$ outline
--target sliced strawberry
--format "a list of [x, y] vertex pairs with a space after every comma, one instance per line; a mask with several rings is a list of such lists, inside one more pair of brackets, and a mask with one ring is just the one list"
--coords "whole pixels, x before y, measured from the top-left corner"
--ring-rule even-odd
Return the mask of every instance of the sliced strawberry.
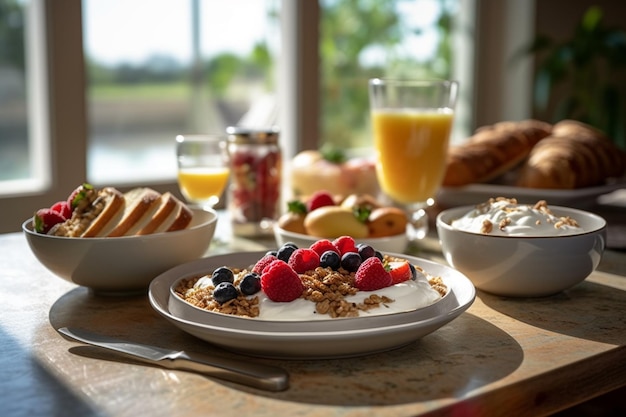
[[390, 274], [394, 285], [411, 279], [412, 277], [412, 273], [410, 265], [408, 261], [393, 261], [387, 263], [387, 268]]
[[326, 206], [334, 206], [335, 204], [334, 200], [332, 196], [329, 192], [325, 191], [317, 191], [309, 198], [306, 204], [308, 212], [310, 212], [318, 208]]
[[375, 256], [364, 260], [357, 271], [356, 271], [354, 284], [359, 290], [366, 291], [373, 291], [387, 287], [392, 285], [392, 279], [390, 273], [385, 268], [381, 260]]
[[61, 215], [61, 214], [49, 208], [44, 208], [38, 210], [33, 217], [33, 227], [36, 232], [41, 233], [47, 233], [56, 224], [64, 222], [65, 220]]

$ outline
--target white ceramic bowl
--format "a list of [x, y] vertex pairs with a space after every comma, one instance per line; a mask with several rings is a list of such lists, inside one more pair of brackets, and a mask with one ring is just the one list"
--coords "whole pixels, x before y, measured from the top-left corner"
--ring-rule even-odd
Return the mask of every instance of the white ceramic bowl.
[[[375, 238], [355, 239], [355, 243], [364, 243], [369, 245], [380, 252], [403, 253], [406, 249], [409, 242], [408, 233], [387, 237]], [[301, 248], [305, 248], [322, 238], [299, 233], [291, 232], [283, 229], [278, 226], [274, 226], [274, 233], [276, 242], [279, 247], [288, 242], [292, 242]]]
[[179, 264], [199, 258], [207, 251], [214, 234], [218, 217], [214, 211], [194, 209], [194, 215], [190, 227], [185, 230], [141, 236], [90, 238], [75, 238], [51, 236], [34, 232], [31, 224], [32, 218], [23, 222], [22, 228], [33, 254], [47, 269], [59, 277], [78, 285], [84, 286], [101, 293], [126, 293], [146, 291], [151, 280], [163, 272]]
[[414, 264], [423, 267], [429, 274], [441, 277], [449, 289], [446, 295], [431, 305], [416, 310], [378, 316], [319, 320], [274, 321], [248, 318], [212, 312], [195, 307], [180, 298], [174, 291], [180, 280], [209, 274], [216, 268], [223, 265], [244, 267], [256, 263], [266, 252], [242, 252], [211, 256], [174, 267], [155, 278], [150, 285], [148, 297], [153, 308], [177, 327], [201, 339], [224, 348], [252, 355], [285, 359], [317, 359], [358, 356], [393, 349], [419, 339], [453, 320], [470, 307], [475, 297], [475, 289], [469, 279], [450, 267], [423, 259], [403, 256]]
[[451, 227], [451, 222], [472, 210], [476, 206], [464, 206], [445, 210], [437, 216], [436, 225], [444, 256], [450, 265], [468, 277], [478, 289], [501, 296], [520, 297], [548, 296], [569, 288], [581, 282], [594, 271], [601, 259], [606, 244], [606, 220], [592, 213], [566, 207], [550, 206], [551, 211], [557, 216], [569, 216], [577, 221], [583, 229], [582, 233], [572, 235], [545, 237], [516, 237], [487, 235], [460, 231]]

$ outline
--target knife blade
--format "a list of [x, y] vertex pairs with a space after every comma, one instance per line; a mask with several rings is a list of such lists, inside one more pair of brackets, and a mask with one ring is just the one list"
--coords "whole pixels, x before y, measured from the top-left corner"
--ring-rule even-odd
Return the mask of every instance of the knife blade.
[[204, 357], [189, 354], [183, 351], [178, 351], [132, 342], [95, 333], [83, 329], [62, 327], [58, 329], [58, 332], [72, 339], [86, 344], [111, 350], [139, 361], [170, 369], [194, 372], [221, 379], [269, 391], [282, 391], [288, 388], [289, 374], [283, 369], [278, 367], [246, 361], [214, 356]]

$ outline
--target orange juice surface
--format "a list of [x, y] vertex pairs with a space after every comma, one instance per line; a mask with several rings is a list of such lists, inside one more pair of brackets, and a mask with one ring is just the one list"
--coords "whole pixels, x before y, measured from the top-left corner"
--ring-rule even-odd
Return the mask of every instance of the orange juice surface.
[[211, 168], [200, 167], [196, 168], [186, 168], [178, 171], [178, 180], [181, 191], [187, 200], [198, 203], [203, 202], [209, 202], [216, 203], [224, 190], [228, 181], [229, 171], [227, 167], [213, 167]]
[[376, 170], [381, 189], [391, 198], [400, 203], [423, 203], [434, 197], [442, 181], [445, 172], [446, 156], [453, 119], [453, 112], [444, 110], [420, 111], [404, 109], [384, 109], [372, 111], [372, 119], [375, 150], [377, 154], [377, 163]]

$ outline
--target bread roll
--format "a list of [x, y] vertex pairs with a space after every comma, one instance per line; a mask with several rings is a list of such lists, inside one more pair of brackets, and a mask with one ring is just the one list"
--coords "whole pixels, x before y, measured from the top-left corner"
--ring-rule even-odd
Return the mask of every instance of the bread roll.
[[600, 131], [592, 127], [576, 121], [566, 120], [554, 125], [552, 135], [544, 139], [533, 148], [526, 163], [521, 167], [516, 185], [521, 187], [551, 189], [573, 189], [599, 185], [606, 183], [607, 179], [623, 176], [626, 169], [626, 155]]
[[446, 172], [443, 182], [443, 186], [460, 186], [475, 183], [487, 182], [512, 169], [518, 165], [527, 157], [534, 146], [551, 132], [552, 128], [550, 124], [536, 120], [526, 120], [517, 122], [502, 122], [480, 128], [465, 143], [451, 147], [448, 151]]

